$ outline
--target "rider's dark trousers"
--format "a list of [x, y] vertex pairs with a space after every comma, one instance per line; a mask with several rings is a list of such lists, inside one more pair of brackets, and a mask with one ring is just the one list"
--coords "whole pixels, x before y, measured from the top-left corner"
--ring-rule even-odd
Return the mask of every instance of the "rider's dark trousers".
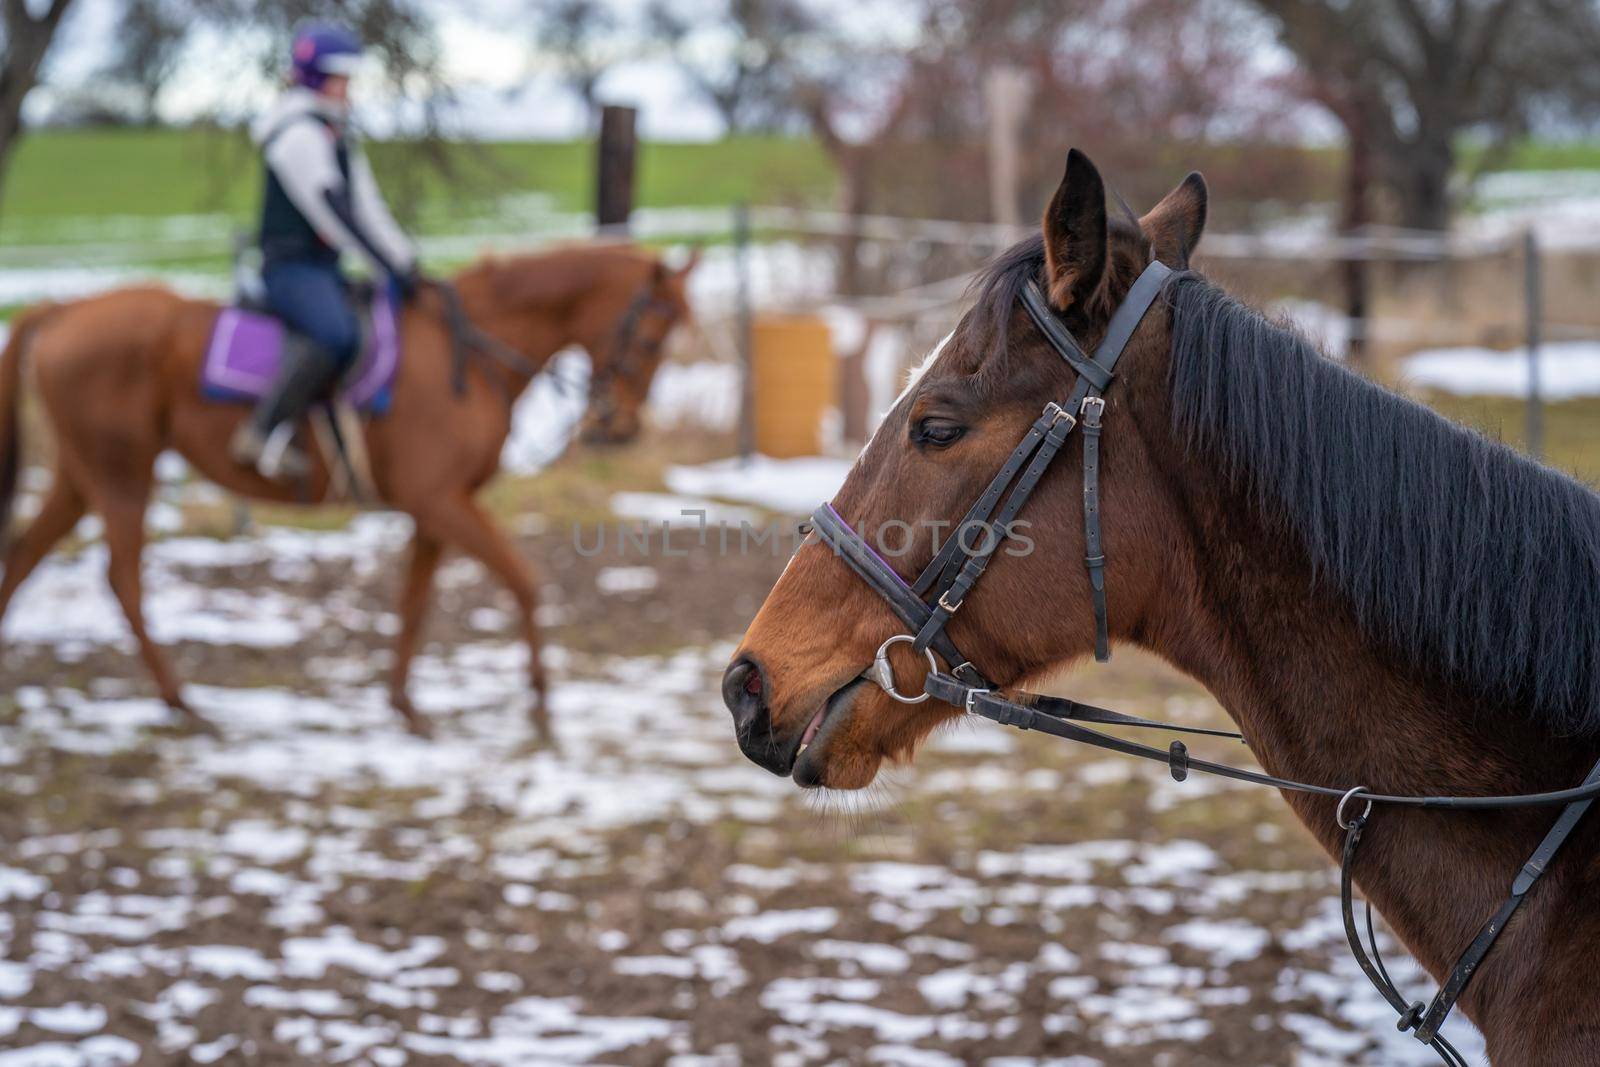
[[343, 373], [357, 357], [360, 341], [360, 326], [351, 304], [344, 280], [336, 264], [306, 259], [274, 259], [264, 266], [262, 275], [270, 307], [291, 328], [314, 341], [325, 357], [334, 361], [333, 371]]

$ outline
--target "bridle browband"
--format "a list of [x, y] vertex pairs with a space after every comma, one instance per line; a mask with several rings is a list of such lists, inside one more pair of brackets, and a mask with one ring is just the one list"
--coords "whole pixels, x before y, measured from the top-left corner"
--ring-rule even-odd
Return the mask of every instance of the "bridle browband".
[[[1367, 977], [1400, 1016], [1398, 1027], [1435, 1050], [1449, 1067], [1467, 1067], [1461, 1055], [1438, 1031], [1500, 934], [1600, 792], [1600, 762], [1578, 787], [1539, 793], [1492, 796], [1423, 796], [1376, 794], [1360, 786], [1345, 788], [1307, 783], [1191, 757], [1181, 740], [1164, 750], [1093, 730], [1079, 723], [1158, 729], [1244, 740], [1239, 733], [1162, 723], [1067, 699], [1028, 693], [1004, 698], [952, 641], [945, 629], [1012, 529], [1013, 523], [1074, 428], [1082, 425], [1085, 552], [1095, 623], [1095, 658], [1102, 662], [1110, 658], [1099, 496], [1099, 446], [1106, 391], [1125, 347], [1174, 272], [1153, 260], [1134, 282], [1093, 355], [1088, 357], [1050, 305], [1037, 281], [1031, 278], [1018, 295], [1022, 306], [1056, 354], [1074, 370], [1077, 382], [1065, 403], [1049, 402], [928, 566], [909, 584], [828, 502], [812, 513], [811, 529], [878, 593], [909, 630], [885, 640], [862, 677], [878, 684], [892, 699], [912, 705], [933, 698], [1009, 727], [1037, 731], [1106, 750], [1166, 764], [1174, 780], [1184, 781], [1191, 771], [1338, 800], [1334, 818], [1345, 834], [1340, 873], [1343, 926], [1353, 955]], [[1366, 905], [1367, 946], [1363, 944], [1354, 913], [1352, 874], [1355, 855], [1374, 804], [1400, 807], [1473, 811], [1561, 805], [1561, 814], [1513, 880], [1508, 897], [1459, 958], [1431, 1003], [1408, 1002], [1390, 978], [1375, 941], [1371, 904]], [[901, 642], [927, 657], [929, 669], [922, 694], [911, 696], [897, 691], [887, 651]], [[1346, 808], [1359, 799], [1363, 811], [1347, 816]], [[975, 529], [984, 537], [975, 545], [968, 534]]]

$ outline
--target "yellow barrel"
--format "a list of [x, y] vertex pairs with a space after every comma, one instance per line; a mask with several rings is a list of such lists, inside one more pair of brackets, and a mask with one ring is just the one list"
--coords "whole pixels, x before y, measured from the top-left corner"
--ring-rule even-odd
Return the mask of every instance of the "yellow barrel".
[[752, 366], [754, 441], [757, 452], [779, 458], [816, 455], [822, 451], [824, 418], [838, 405], [838, 376], [830, 332], [824, 320], [815, 316], [761, 314], [752, 323]]

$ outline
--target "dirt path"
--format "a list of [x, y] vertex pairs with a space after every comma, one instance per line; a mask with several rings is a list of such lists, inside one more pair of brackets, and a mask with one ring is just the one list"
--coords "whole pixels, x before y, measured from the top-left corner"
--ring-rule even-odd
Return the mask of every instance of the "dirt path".
[[[736, 634], [782, 566], [781, 558], [586, 556], [554, 522], [523, 524], [521, 548], [544, 564], [560, 748], [533, 748], [519, 708], [522, 665], [503, 602], [472, 565], [450, 564], [431, 645], [419, 664], [417, 702], [437, 716], [440, 739], [423, 744], [397, 730], [382, 698], [388, 607], [405, 522], [369, 516], [324, 533], [276, 528], [240, 541], [170, 540], [155, 547], [148, 574], [156, 630], [174, 641], [196, 703], [221, 725], [221, 740], [177, 734], [129, 654], [93, 548], [49, 565], [8, 623], [0, 701], [0, 1066], [102, 1064], [797, 1064], [1319, 1065], [1428, 1063], [1344, 957], [1331, 868], [1273, 794], [1211, 781], [1171, 782], [1155, 770], [978, 725], [953, 730], [923, 760], [865, 796], [810, 797], [744, 761], [733, 744], [715, 683]], [[1196, 721], [1219, 714], [1189, 683], [1150, 659], [1120, 654], [1114, 668], [1083, 673], [1083, 698]], [[1425, 988], [1406, 966], [1402, 987]]]

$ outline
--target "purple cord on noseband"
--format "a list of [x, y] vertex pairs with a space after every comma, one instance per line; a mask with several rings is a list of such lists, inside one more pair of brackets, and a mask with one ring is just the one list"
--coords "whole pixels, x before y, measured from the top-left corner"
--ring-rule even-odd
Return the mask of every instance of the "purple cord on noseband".
[[830, 502], [824, 505], [846, 530], [850, 531], [862, 545], [903, 587], [910, 589], [911, 587], [885, 559], [876, 551], [868, 540], [845, 521]]

